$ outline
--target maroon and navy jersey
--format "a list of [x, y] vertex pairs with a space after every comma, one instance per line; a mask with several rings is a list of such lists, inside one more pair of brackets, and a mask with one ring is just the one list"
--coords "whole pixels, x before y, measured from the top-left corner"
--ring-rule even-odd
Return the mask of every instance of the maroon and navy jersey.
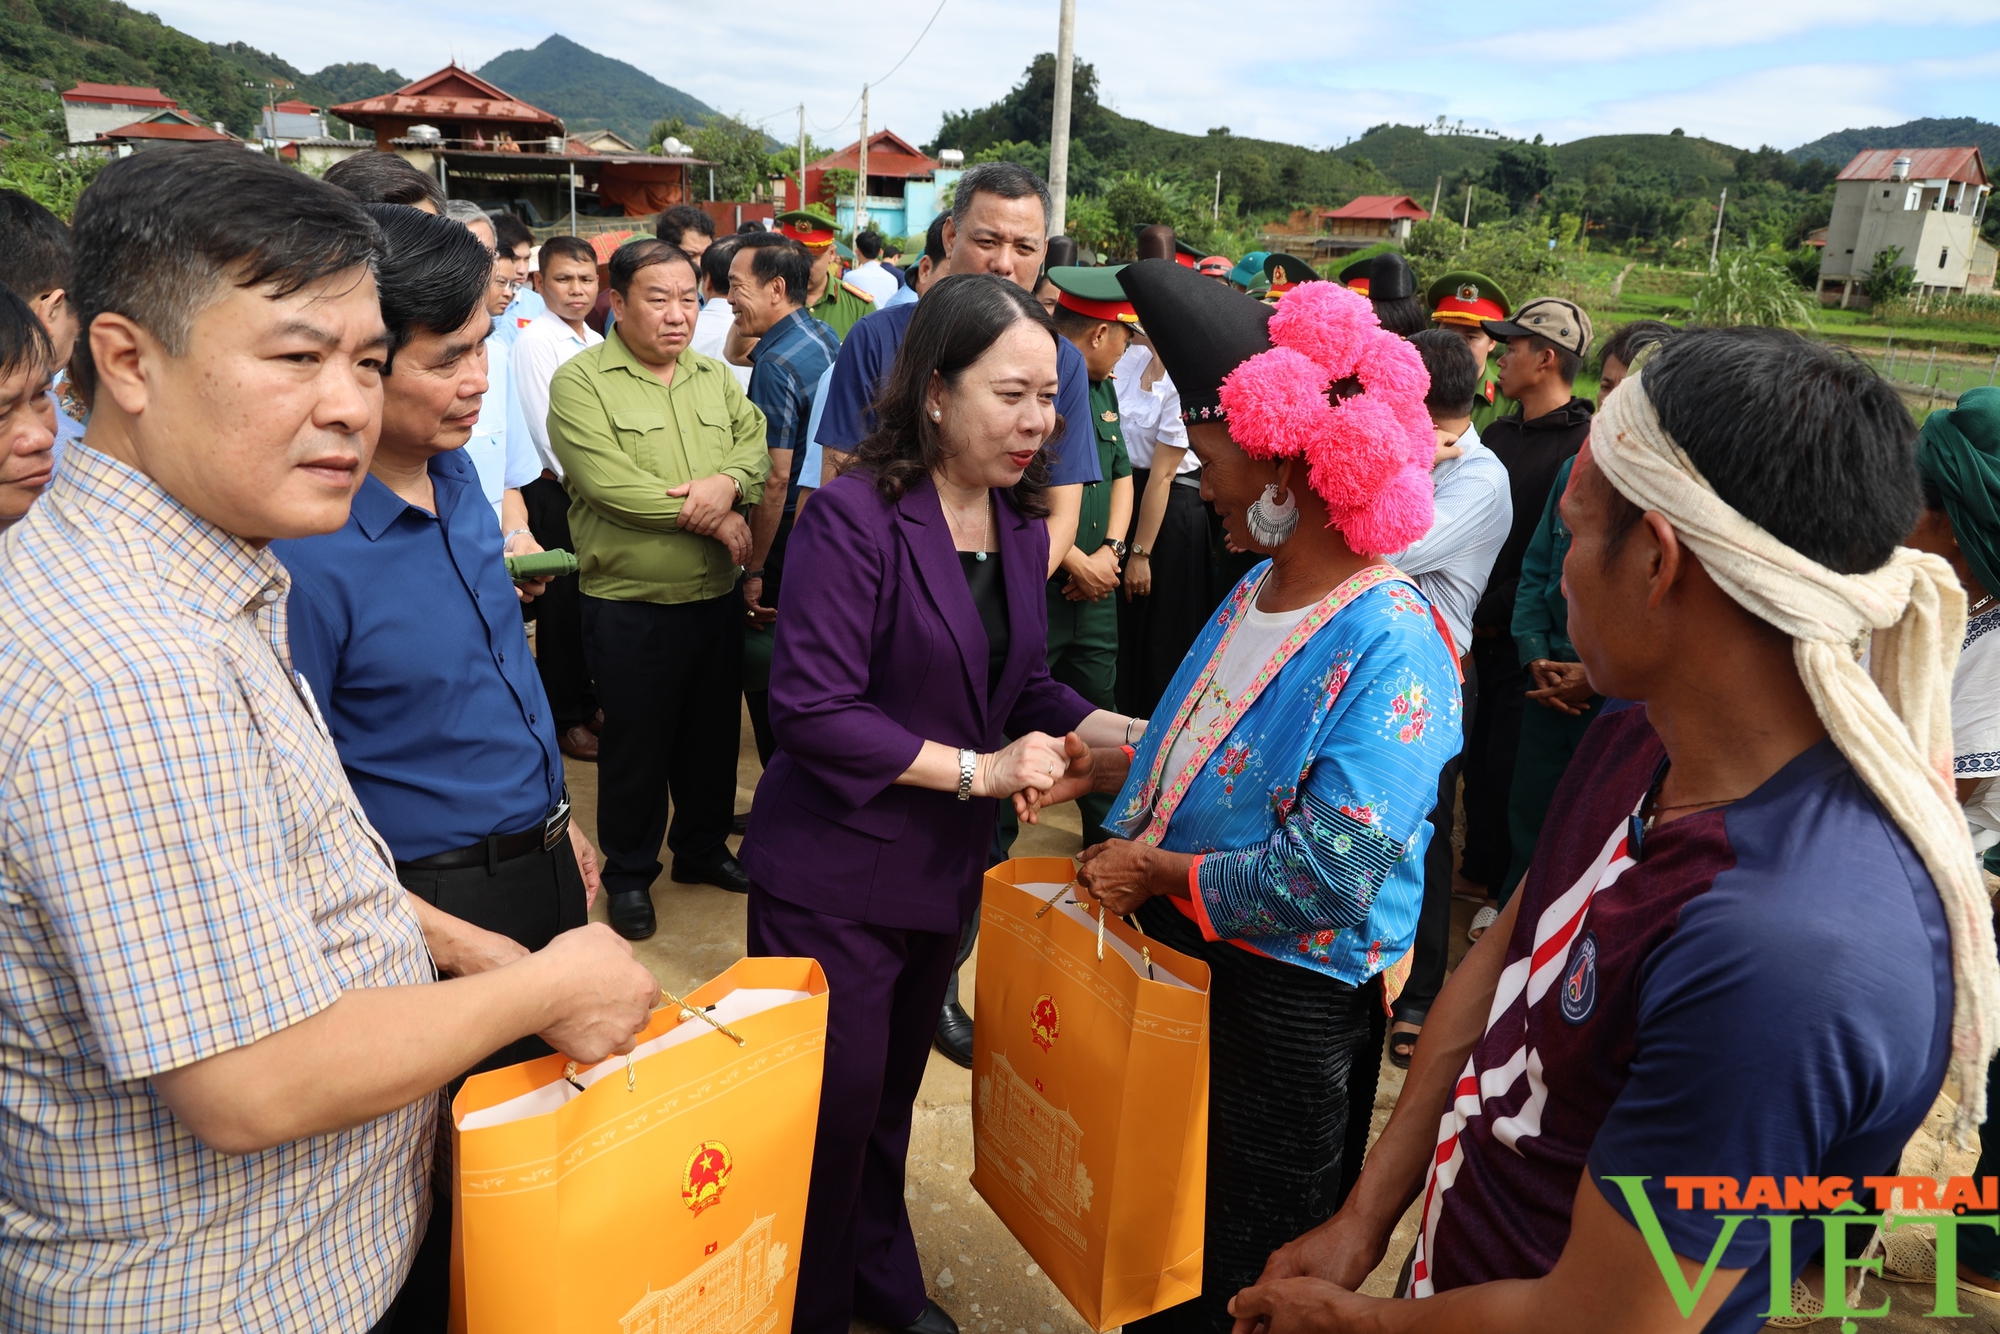
[[[1588, 732], [1551, 806], [1528, 878], [1485, 1030], [1458, 1079], [1425, 1186], [1412, 1295], [1549, 1272], [1567, 1242], [1572, 1204], [1586, 1165], [1615, 1209], [1630, 1216], [1611, 1175], [1648, 1177], [1655, 1211], [1677, 1253], [1705, 1262], [1720, 1226], [1711, 1211], [1680, 1212], [1661, 1179], [1669, 1175], [1865, 1176], [1889, 1173], [1938, 1092], [1947, 1060], [1952, 997], [1949, 939], [1938, 894], [1916, 853], [1829, 741], [1803, 752], [1746, 799], [1655, 827], [1635, 849], [1632, 820], [1666, 755], [1641, 706], [1608, 712]], [[1757, 1330], [1768, 1295], [1768, 1227], [1739, 1227], [1720, 1264], [1751, 1269], [1708, 1327], [1711, 1331]]]

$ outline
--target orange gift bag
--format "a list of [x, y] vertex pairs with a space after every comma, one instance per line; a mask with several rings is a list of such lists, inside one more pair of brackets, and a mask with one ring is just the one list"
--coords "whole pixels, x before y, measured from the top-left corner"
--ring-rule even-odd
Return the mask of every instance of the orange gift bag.
[[1072, 862], [1046, 858], [1009, 860], [985, 875], [976, 988], [972, 1184], [1090, 1326], [1101, 1332], [1200, 1295], [1203, 1253], [1208, 1093], [1208, 967], [1109, 918], [1101, 931], [1091, 910], [1074, 902]]
[[453, 1102], [454, 1181], [452, 1319], [453, 1334], [672, 1334], [695, 1330], [782, 1334], [790, 1328], [821, 1085], [828, 1005], [825, 975], [812, 959], [746, 958], [684, 998], [689, 1008], [656, 1012], [633, 1054], [581, 1069], [557, 1055], [471, 1077]]

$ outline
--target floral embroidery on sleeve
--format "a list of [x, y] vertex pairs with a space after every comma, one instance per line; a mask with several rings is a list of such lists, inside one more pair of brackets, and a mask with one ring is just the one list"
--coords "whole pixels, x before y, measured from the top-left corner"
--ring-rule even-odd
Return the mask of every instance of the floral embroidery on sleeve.
[[1406, 745], [1411, 744], [1422, 737], [1432, 716], [1428, 692], [1421, 681], [1412, 675], [1407, 680], [1403, 688], [1391, 698], [1388, 722], [1398, 741]]

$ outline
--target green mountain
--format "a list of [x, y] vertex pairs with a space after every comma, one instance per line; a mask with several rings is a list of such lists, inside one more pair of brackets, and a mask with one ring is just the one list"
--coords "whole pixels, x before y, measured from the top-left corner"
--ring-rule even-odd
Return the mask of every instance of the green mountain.
[[684, 92], [664, 84], [631, 64], [599, 54], [555, 33], [533, 49], [505, 51], [476, 72], [521, 99], [560, 116], [572, 133], [590, 129], [608, 128], [643, 150], [652, 124], [661, 119], [678, 116], [694, 124], [716, 114], [713, 108]]
[[2000, 125], [1968, 117], [1947, 119], [1925, 118], [1890, 127], [1871, 127], [1838, 131], [1791, 150], [1790, 157], [1800, 161], [1817, 160], [1826, 162], [1839, 169], [1861, 151], [1877, 148], [1928, 148], [1978, 146], [1991, 172], [2000, 160]]
[[399, 74], [365, 65], [331, 66], [315, 75], [302, 72], [281, 59], [239, 43], [224, 46], [202, 42], [116, 0], [10, 0], [0, 11], [0, 75], [24, 90], [39, 91], [39, 81], [48, 80], [56, 93], [78, 81], [156, 86], [207, 121], [221, 121], [232, 133], [245, 134], [255, 126], [271, 82], [289, 82], [295, 88], [279, 93], [322, 105], [391, 89], [407, 81]]

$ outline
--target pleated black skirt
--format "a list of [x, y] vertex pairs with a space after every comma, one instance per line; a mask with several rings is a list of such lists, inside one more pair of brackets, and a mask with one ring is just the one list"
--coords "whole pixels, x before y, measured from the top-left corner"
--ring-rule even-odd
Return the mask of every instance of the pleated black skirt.
[[1125, 1327], [1130, 1334], [1227, 1334], [1233, 1324], [1226, 1305], [1239, 1290], [1255, 1281], [1272, 1251], [1331, 1218], [1358, 1176], [1373, 1104], [1385, 1027], [1378, 978], [1358, 988], [1325, 975], [1258, 955], [1226, 942], [1210, 943], [1171, 903], [1154, 898], [1136, 914], [1145, 933], [1210, 965], [1211, 1067], [1203, 1296]]

